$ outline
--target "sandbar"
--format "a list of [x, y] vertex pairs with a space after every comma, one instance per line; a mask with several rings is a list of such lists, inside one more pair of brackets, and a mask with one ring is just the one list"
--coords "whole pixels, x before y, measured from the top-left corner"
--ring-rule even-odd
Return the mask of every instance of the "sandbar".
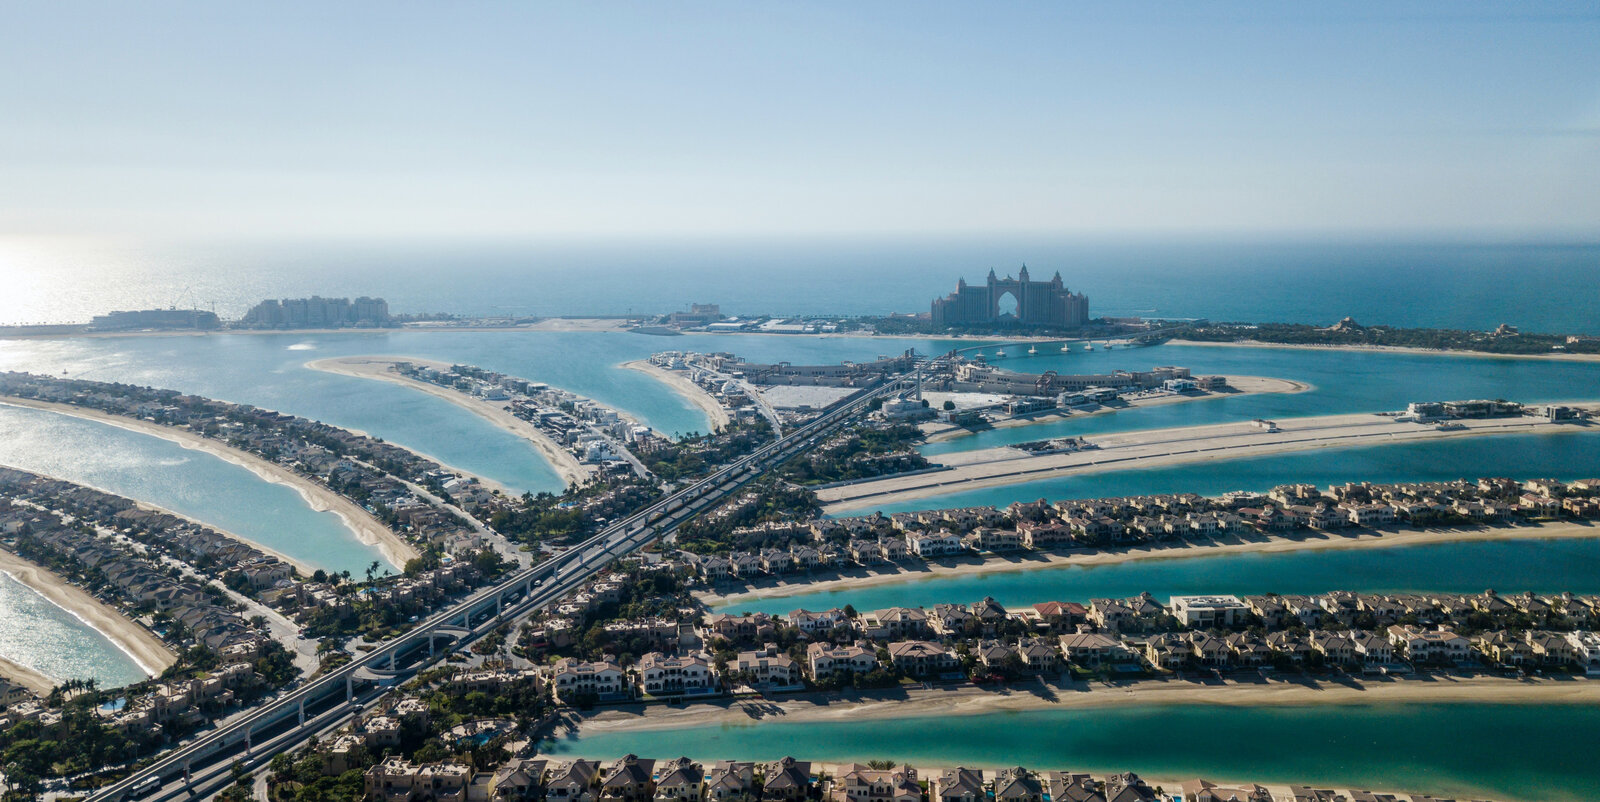
[[1517, 359], [1551, 361], [1600, 362], [1600, 354], [1555, 352], [1534, 354], [1510, 354], [1460, 349], [1434, 349], [1411, 346], [1394, 346], [1370, 344], [1317, 344], [1275, 343], [1253, 340], [1241, 340], [1220, 342], [1189, 340], [1175, 338], [1164, 343], [1176, 346], [1207, 346], [1241, 348], [1287, 349], [1302, 350], [1410, 354], [1483, 358]]
[[1425, 674], [1412, 677], [1344, 677], [1321, 679], [1290, 675], [1280, 678], [1269, 672], [1225, 679], [1154, 679], [1057, 683], [1021, 682], [1000, 690], [965, 685], [858, 692], [822, 692], [764, 697], [757, 700], [722, 700], [678, 706], [654, 705], [605, 710], [582, 718], [577, 735], [619, 730], [636, 731], [751, 724], [758, 721], [825, 722], [982, 715], [1015, 711], [1085, 709], [1130, 705], [1205, 705], [1238, 707], [1390, 704], [1397, 703], [1600, 704], [1600, 682], [1584, 679], [1514, 678]]
[[1109, 414], [1128, 409], [1238, 397], [1255, 394], [1276, 393], [1299, 393], [1313, 390], [1314, 386], [1304, 382], [1271, 377], [1225, 376], [1230, 388], [1230, 392], [1209, 392], [1197, 395], [1172, 394], [1123, 398], [1124, 406], [1101, 406], [1088, 410], [1070, 409], [1057, 409], [1037, 415], [1003, 419], [990, 424], [986, 429], [971, 429], [955, 425], [932, 426], [924, 425], [925, 442], [932, 443], [957, 439], [990, 429], [1013, 428], [1088, 416]]
[[309, 369], [359, 378], [385, 381], [421, 391], [471, 412], [519, 438], [527, 440], [556, 471], [564, 484], [569, 487], [580, 484], [593, 474], [595, 468], [584, 464], [574, 455], [533, 424], [514, 415], [502, 404], [472, 397], [460, 392], [408, 377], [390, 369], [393, 365], [404, 362], [448, 372], [449, 364], [408, 357], [373, 356], [369, 357], [346, 357], [315, 360], [304, 364]]
[[[37, 409], [99, 422], [174, 442], [183, 447], [207, 453], [250, 471], [261, 479], [295, 489], [312, 509], [336, 514], [361, 543], [376, 547], [390, 565], [399, 568], [420, 554], [413, 546], [360, 505], [310, 478], [301, 475], [285, 467], [217, 440], [183, 429], [78, 406], [9, 396], [0, 396], [0, 403]], [[242, 541], [261, 548], [260, 543], [241, 537]]]
[[[54, 573], [23, 558], [4, 548], [0, 548], [0, 570], [36, 592], [53, 604], [65, 610], [102, 634], [136, 663], [148, 675], [155, 676], [176, 662], [176, 656], [153, 633]], [[37, 689], [38, 679], [46, 676], [36, 671], [20, 672], [16, 675], [3, 671], [13, 663], [0, 664], [0, 671], [20, 683]], [[45, 693], [56, 683], [42, 688]]]
[[699, 409], [706, 415], [712, 433], [725, 429], [731, 421], [727, 408], [698, 385], [679, 372], [664, 369], [645, 360], [635, 360], [621, 363], [619, 367], [644, 373], [660, 381], [670, 387], [683, 399]]
[[1107, 565], [1143, 560], [1182, 559], [1227, 555], [1415, 546], [1459, 542], [1577, 539], [1600, 537], [1600, 524], [1589, 522], [1562, 522], [1527, 525], [1388, 530], [1348, 529], [1325, 532], [1309, 530], [1296, 535], [1259, 535], [1200, 543], [1179, 542], [1107, 549], [1066, 549], [1051, 551], [1024, 551], [980, 557], [948, 558], [925, 562], [910, 561], [891, 567], [856, 568], [836, 577], [808, 583], [802, 575], [776, 580], [769, 579], [745, 589], [721, 593], [700, 592], [695, 596], [709, 607], [729, 612], [748, 602], [865, 588], [946, 577], [1011, 573], [1075, 565], [1086, 566]]
[[817, 490], [826, 514], [871, 509], [881, 504], [907, 502], [964, 491], [1023, 483], [1068, 475], [1135, 468], [1143, 469], [1220, 459], [1231, 459], [1327, 448], [1340, 448], [1453, 437], [1530, 433], [1548, 434], [1589, 429], [1581, 422], [1557, 422], [1531, 417], [1454, 420], [1455, 428], [1442, 429], [1432, 424], [1400, 421], [1391, 416], [1362, 413], [1280, 419], [1274, 432], [1246, 422], [1146, 430], [1094, 436], [1087, 438], [1096, 448], [1036, 456], [1008, 446], [937, 455], [936, 463], [949, 469], [913, 475], [892, 476]]

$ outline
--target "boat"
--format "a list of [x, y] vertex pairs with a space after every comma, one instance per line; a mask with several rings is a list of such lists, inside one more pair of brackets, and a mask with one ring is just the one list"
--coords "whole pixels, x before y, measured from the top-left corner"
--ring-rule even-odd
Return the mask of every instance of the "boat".
[[1004, 350], [997, 350], [995, 353], [995, 358], [1005, 358], [1007, 355]]
[[1037, 348], [1035, 347], [1030, 347], [1027, 352], [1030, 356], [1038, 353]]
[[1068, 353], [1071, 351], [1071, 347], [1070, 343], [1064, 343], [1060, 350], [1064, 353]]
[[1092, 343], [1086, 343], [1084, 346], [1084, 350], [1089, 351], [1093, 351], [1094, 347]]

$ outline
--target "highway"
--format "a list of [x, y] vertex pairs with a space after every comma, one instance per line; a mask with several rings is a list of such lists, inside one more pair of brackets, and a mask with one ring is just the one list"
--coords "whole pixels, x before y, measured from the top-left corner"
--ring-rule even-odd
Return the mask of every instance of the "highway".
[[315, 734], [338, 728], [382, 699], [387, 687], [400, 683], [450, 652], [571, 593], [615, 560], [675, 530], [682, 522], [720, 503], [759, 476], [807, 448], [866, 409], [870, 402], [899, 390], [904, 377], [895, 377], [834, 404], [814, 421], [724, 467], [709, 476], [612, 525], [590, 539], [545, 562], [515, 572], [500, 583], [482, 589], [417, 624], [415, 628], [351, 662], [234, 717], [163, 754], [150, 765], [88, 796], [92, 802], [191, 800], [205, 797], [228, 785], [234, 760], [258, 771], [273, 755], [293, 749]]

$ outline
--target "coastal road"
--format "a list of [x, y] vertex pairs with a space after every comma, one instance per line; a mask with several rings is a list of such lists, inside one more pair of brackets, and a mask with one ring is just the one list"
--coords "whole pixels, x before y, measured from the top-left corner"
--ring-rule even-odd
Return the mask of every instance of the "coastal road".
[[158, 757], [150, 765], [88, 797], [95, 802], [136, 798], [150, 802], [204, 798], [225, 786], [233, 761], [258, 771], [273, 755], [294, 749], [312, 735], [339, 727], [377, 703], [390, 687], [507, 623], [566, 597], [616, 560], [674, 531], [682, 523], [719, 503], [771, 469], [798, 454], [866, 410], [872, 400], [900, 390], [899, 377], [839, 402], [812, 422], [613, 525], [561, 555], [533, 567], [517, 571], [496, 585], [484, 588], [419, 623], [415, 628], [321, 677], [286, 692]]

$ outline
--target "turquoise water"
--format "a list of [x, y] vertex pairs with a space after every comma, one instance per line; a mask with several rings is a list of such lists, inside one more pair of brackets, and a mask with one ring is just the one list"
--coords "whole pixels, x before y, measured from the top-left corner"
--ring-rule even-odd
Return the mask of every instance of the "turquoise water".
[[1328, 448], [1295, 453], [1083, 474], [882, 504], [840, 514], [851, 515], [874, 510], [892, 512], [985, 505], [1004, 506], [1016, 500], [1092, 498], [1114, 496], [1182, 492], [1217, 495], [1234, 490], [1268, 490], [1277, 485], [1293, 482], [1323, 486], [1353, 482], [1443, 481], [1498, 476], [1521, 478], [1554, 477], [1573, 479], [1600, 476], [1600, 426], [1587, 426], [1550, 434], [1489, 435], [1347, 448]]
[[1238, 421], [1402, 409], [1411, 401], [1480, 398], [1504, 398], [1527, 401], [1590, 400], [1600, 393], [1600, 362], [1557, 361], [1381, 352], [1166, 345], [1140, 349], [1043, 354], [1020, 358], [1016, 347], [1001, 366], [1019, 372], [1097, 373], [1120, 369], [1146, 369], [1157, 364], [1187, 366], [1199, 374], [1255, 375], [1296, 380], [1313, 386], [1308, 392], [1246, 395], [1132, 409], [1020, 427], [991, 430], [923, 447], [927, 455], [1012, 444], [1051, 437]]
[[979, 575], [947, 575], [847, 590], [809, 593], [723, 605], [718, 611], [784, 613], [798, 608], [821, 610], [851, 604], [860, 611], [896, 606], [930, 606], [936, 603], [973, 603], [988, 595], [1011, 607], [1054, 600], [1086, 602], [1092, 598], [1125, 597], [1147, 590], [1157, 597], [1194, 594], [1315, 593], [1339, 590], [1366, 592], [1432, 591], [1446, 592], [1519, 591], [1600, 593], [1600, 539], [1530, 539], [1447, 543], [1398, 547], [1220, 555], [1144, 559], [1090, 566], [1076, 565], [1029, 569], [1025, 558], [1018, 558], [1019, 570]]
[[280, 410], [368, 433], [431, 455], [446, 463], [496, 480], [515, 491], [560, 491], [558, 476], [531, 445], [454, 404], [415, 390], [385, 382], [336, 375], [304, 368], [306, 362], [331, 357], [361, 355], [396, 355], [468, 363], [559, 386], [629, 412], [665, 434], [684, 434], [707, 429], [705, 414], [647, 374], [615, 367], [664, 349], [736, 350], [753, 358], [837, 362], [917, 347], [925, 352], [938, 345], [929, 341], [755, 337], [656, 337], [624, 333], [368, 332], [327, 335], [224, 335], [45, 340], [0, 340], [0, 370], [19, 370], [162, 387]]
[[1138, 705], [983, 715], [810, 723], [774, 722], [635, 732], [608, 732], [556, 741], [547, 751], [605, 759], [630, 753], [661, 759], [685, 755], [702, 761], [775, 759], [787, 755], [827, 762], [891, 759], [912, 765], [1001, 767], [1019, 765], [1042, 770], [1134, 771], [1148, 777], [1182, 780], [1197, 777], [1276, 784], [1290, 783], [1481, 796], [1504, 800], [1591, 800], [1600, 798], [1600, 765], [1592, 757], [1600, 735], [1600, 709], [1590, 706], [1463, 704], [1410, 704], [1248, 708]]
[[0, 655], [58, 680], [71, 678], [94, 679], [104, 688], [120, 686], [145, 679], [146, 675], [136, 662], [96, 630], [5, 573], [0, 573], [0, 609], [6, 613], [0, 616]]
[[200, 451], [185, 448], [173, 442], [109, 425], [50, 412], [0, 404], [0, 464], [90, 485], [112, 493], [151, 503], [218, 527], [317, 567], [361, 574], [373, 559], [383, 559], [376, 548], [362, 545], [334, 513], [311, 510], [299, 494], [287, 486], [266, 482], [247, 470]]

